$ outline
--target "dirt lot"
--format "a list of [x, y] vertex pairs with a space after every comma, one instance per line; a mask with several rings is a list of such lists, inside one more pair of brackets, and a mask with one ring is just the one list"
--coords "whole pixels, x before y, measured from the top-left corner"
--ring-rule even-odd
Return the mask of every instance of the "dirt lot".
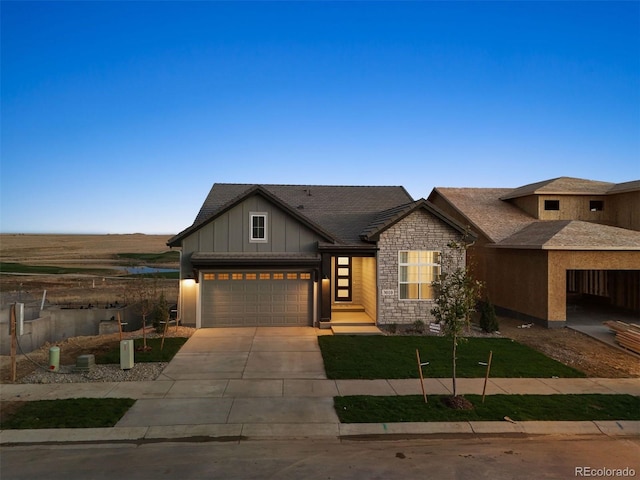
[[584, 372], [590, 377], [615, 378], [640, 377], [640, 357], [605, 344], [586, 335], [568, 328], [556, 329], [548, 329], [535, 325], [530, 328], [518, 328], [523, 322], [505, 318], [500, 318], [500, 330], [502, 335], [527, 345], [561, 362]]

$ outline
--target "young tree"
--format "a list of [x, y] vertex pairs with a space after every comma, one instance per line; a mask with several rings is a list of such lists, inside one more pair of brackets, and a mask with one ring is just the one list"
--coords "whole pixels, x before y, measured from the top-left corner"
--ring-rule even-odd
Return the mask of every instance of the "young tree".
[[139, 275], [133, 282], [132, 289], [132, 295], [136, 304], [135, 308], [136, 312], [142, 316], [143, 348], [143, 352], [151, 349], [147, 346], [146, 335], [146, 322], [147, 318], [154, 310], [157, 299], [157, 281], [154, 279], [145, 278], [143, 275]]
[[166, 329], [169, 319], [169, 305], [166, 299], [163, 291], [161, 291], [159, 296], [155, 304], [153, 315], [153, 325], [157, 333], [163, 333]]
[[431, 312], [441, 326], [443, 333], [452, 339], [452, 369], [453, 397], [457, 397], [456, 382], [456, 359], [458, 342], [462, 339], [462, 335], [465, 329], [469, 327], [472, 314], [475, 310], [482, 286], [481, 282], [474, 280], [466, 263], [466, 251], [469, 245], [463, 242], [451, 242], [441, 255], [441, 276], [432, 284], [436, 293], [435, 305]]

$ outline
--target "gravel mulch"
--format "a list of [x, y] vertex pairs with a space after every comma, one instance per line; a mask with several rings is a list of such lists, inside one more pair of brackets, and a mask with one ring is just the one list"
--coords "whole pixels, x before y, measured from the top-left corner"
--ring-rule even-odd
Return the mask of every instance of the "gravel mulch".
[[59, 372], [53, 372], [38, 368], [32, 373], [20, 379], [17, 383], [30, 384], [78, 383], [105, 382], [122, 382], [145, 381], [154, 381], [161, 373], [168, 363], [137, 363], [129, 370], [122, 370], [118, 364], [96, 365], [88, 372], [75, 372], [75, 366], [61, 366]]

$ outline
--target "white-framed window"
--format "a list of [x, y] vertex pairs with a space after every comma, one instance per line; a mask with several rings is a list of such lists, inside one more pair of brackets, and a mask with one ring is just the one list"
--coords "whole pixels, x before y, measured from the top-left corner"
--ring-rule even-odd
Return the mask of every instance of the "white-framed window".
[[253, 243], [262, 242], [264, 243], [268, 241], [267, 216], [267, 212], [250, 212], [250, 236], [249, 240]]
[[440, 251], [407, 250], [399, 252], [399, 270], [398, 274], [399, 284], [399, 298], [403, 300], [430, 300], [434, 298], [434, 294], [432, 282], [439, 278], [441, 272], [440, 255]]

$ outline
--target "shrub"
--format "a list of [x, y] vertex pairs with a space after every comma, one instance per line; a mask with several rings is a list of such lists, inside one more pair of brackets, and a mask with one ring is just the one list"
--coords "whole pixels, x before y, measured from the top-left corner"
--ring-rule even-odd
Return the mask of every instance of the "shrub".
[[169, 307], [168, 303], [165, 298], [164, 293], [161, 293], [154, 307], [153, 314], [153, 325], [157, 333], [162, 333], [165, 327], [165, 323], [169, 321]]
[[420, 333], [420, 334], [424, 332], [425, 323], [421, 320], [415, 320], [417, 321], [413, 322], [413, 328], [416, 333]]
[[483, 331], [488, 333], [492, 333], [499, 330], [499, 323], [495, 311], [494, 307], [491, 302], [487, 300], [481, 304], [480, 326]]

